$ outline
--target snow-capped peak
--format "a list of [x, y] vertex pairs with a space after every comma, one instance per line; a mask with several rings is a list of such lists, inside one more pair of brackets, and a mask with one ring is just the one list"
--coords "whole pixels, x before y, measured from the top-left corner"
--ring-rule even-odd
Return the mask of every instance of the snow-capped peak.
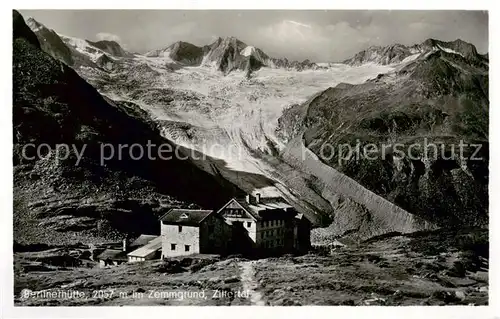
[[93, 46], [86, 40], [81, 39], [63, 35], [59, 34], [60, 38], [64, 41], [65, 44], [73, 48], [77, 51], [87, 56], [94, 62], [106, 52]]
[[256, 50], [254, 46], [248, 46], [246, 47], [239, 53], [243, 56], [249, 56], [254, 55], [254, 54]]
[[40, 31], [41, 29], [46, 28], [45, 26], [36, 20], [32, 17], [28, 17], [28, 18], [26, 21], [26, 23], [30, 29], [34, 32]]

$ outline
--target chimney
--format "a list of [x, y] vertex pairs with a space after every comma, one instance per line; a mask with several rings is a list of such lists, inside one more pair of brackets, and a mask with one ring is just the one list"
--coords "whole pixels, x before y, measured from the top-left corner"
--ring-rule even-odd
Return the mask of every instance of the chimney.
[[127, 240], [125, 237], [122, 241], [122, 249], [125, 253], [127, 250]]
[[246, 203], [251, 204], [251, 200], [250, 202], [251, 198], [251, 195], [249, 194], [248, 193], [245, 197], [245, 199]]
[[260, 197], [261, 197], [260, 193], [256, 193], [255, 196], [256, 205], [257, 204], [261, 203], [260, 202]]

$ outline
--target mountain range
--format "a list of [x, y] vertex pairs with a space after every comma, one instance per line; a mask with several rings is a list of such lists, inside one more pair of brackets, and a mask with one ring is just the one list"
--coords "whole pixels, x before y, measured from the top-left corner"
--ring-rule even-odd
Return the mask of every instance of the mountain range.
[[428, 39], [420, 44], [416, 44], [409, 46], [398, 44], [391, 45], [383, 47], [381, 46], [372, 46], [367, 49], [360, 52], [343, 62], [350, 65], [358, 65], [366, 63], [376, 63], [385, 65], [390, 64], [403, 62], [405, 59], [425, 53], [436, 51], [443, 51], [449, 53], [460, 55], [466, 59], [471, 63], [477, 64], [488, 63], [488, 59], [487, 55], [480, 55], [472, 44], [466, 42], [459, 39], [448, 42], [432, 39]]
[[[21, 15], [14, 11], [14, 122], [15, 230], [19, 241], [28, 240], [26, 234], [36, 228], [40, 241], [92, 239], [146, 231], [163, 207], [198, 207], [213, 208], [229, 197], [258, 191], [285, 198], [317, 226], [313, 242], [343, 238], [358, 241], [390, 233], [407, 233], [444, 227], [485, 227], [488, 222], [488, 83], [488, 56], [479, 54], [473, 45], [460, 40], [447, 42], [430, 39], [412, 46], [396, 44], [385, 47], [370, 47], [342, 63], [324, 64], [270, 57], [261, 50], [232, 37], [222, 38], [202, 47], [181, 41], [143, 55], [126, 51], [115, 41], [89, 41], [59, 34], [31, 18], [25, 24]], [[481, 146], [482, 160], [451, 159], [438, 153], [431, 161], [415, 153], [416, 159], [400, 159], [392, 155], [374, 160], [350, 160], [339, 165], [339, 155], [324, 157], [323, 146], [382, 144], [423, 145], [425, 139], [440, 145], [455, 145], [461, 141]], [[97, 164], [97, 148], [103, 143], [145, 145], [149, 139], [181, 148], [186, 154], [205, 153], [205, 160], [171, 161], [112, 161], [104, 167]], [[89, 144], [91, 150], [77, 168], [73, 157], [57, 165], [45, 160], [25, 161], [20, 155], [19, 146], [29, 142], [56, 144]], [[227, 153], [234, 145], [242, 157], [221, 156], [205, 149], [207, 145], [225, 145]], [[54, 229], [65, 237], [51, 235]], [[46, 229], [35, 227], [42, 222]]]

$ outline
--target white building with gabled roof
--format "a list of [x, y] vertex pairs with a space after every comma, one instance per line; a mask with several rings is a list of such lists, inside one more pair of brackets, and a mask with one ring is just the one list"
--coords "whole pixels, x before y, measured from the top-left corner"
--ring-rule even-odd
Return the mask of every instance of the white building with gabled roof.
[[231, 231], [230, 226], [225, 223], [225, 221], [211, 210], [177, 209], [170, 209], [170, 210], [160, 218], [161, 228], [161, 238], [162, 258], [196, 254], [222, 254], [226, 253], [228, 241]]
[[259, 194], [254, 195], [247, 195], [245, 199], [241, 199], [233, 198], [220, 209], [217, 214], [223, 217], [226, 222], [232, 226], [233, 230], [233, 236], [231, 242], [231, 250], [236, 250], [239, 248], [244, 252], [249, 250], [266, 251], [303, 251], [309, 249], [310, 245], [310, 232], [311, 224], [302, 214], [298, 214], [295, 209], [280, 198], [261, 198]]

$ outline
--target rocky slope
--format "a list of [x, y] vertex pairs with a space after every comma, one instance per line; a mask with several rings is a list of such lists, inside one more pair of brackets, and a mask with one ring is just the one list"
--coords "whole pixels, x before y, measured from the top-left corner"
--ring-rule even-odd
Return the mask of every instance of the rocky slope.
[[358, 53], [351, 58], [342, 62], [351, 65], [360, 65], [366, 63], [375, 63], [385, 65], [399, 63], [412, 56], [416, 57], [420, 54], [436, 51], [444, 51], [446, 52], [460, 55], [471, 63], [477, 64], [486, 63], [488, 59], [487, 55], [485, 56], [480, 55], [472, 44], [466, 42], [459, 39], [449, 42], [441, 41], [434, 39], [428, 39], [422, 43], [410, 46], [406, 46], [399, 44], [395, 44], [383, 47], [381, 46], [372, 46]]
[[[387, 74], [382, 74], [360, 85], [341, 84], [317, 94], [305, 103], [291, 107], [281, 116], [279, 133], [286, 140], [303, 144], [325, 164], [335, 171], [346, 175], [370, 191], [421, 219], [442, 227], [488, 226], [488, 111], [489, 107], [488, 88], [488, 63], [484, 56], [479, 55], [472, 45], [459, 40], [449, 43], [429, 39], [418, 46], [421, 54]], [[340, 198], [334, 197], [331, 201], [334, 208], [334, 225], [342, 225], [343, 230], [357, 232], [367, 226], [370, 231], [379, 231], [373, 220], [373, 209], [366, 209], [372, 200], [362, 202], [351, 194], [345, 193]], [[345, 214], [342, 204], [351, 200], [361, 204], [358, 212]], [[403, 229], [407, 223], [406, 217], [396, 217], [390, 221]], [[315, 185], [320, 189], [324, 189], [326, 181], [323, 174]], [[379, 61], [392, 61], [396, 58], [404, 60], [404, 54], [393, 58], [390, 54]], [[348, 154], [348, 147], [352, 150], [372, 149], [370, 154], [364, 152]], [[468, 145], [460, 156], [459, 150], [461, 142]], [[434, 143], [435, 147], [425, 146]], [[367, 222], [358, 221], [368, 218]]]
[[402, 61], [409, 56], [413, 54], [418, 53], [418, 50], [398, 44], [388, 46], [384, 47], [378, 46], [372, 46], [367, 49], [357, 53], [356, 55], [351, 58], [344, 61], [344, 63], [352, 65], [358, 65], [370, 62], [385, 65], [394, 63], [398, 63]]
[[[102, 97], [94, 88], [79, 77], [75, 71], [42, 51], [35, 35], [29, 30], [20, 14], [14, 11], [13, 52], [13, 67], [14, 205], [14, 237], [17, 242], [32, 242], [63, 243], [79, 241], [89, 241], [120, 237], [124, 234], [153, 233], [158, 230], [157, 216], [166, 208], [172, 206], [190, 206], [217, 207], [237, 190], [230, 184], [201, 170], [191, 161], [178, 159], [176, 155], [187, 154], [189, 150], [175, 145], [162, 137], [147, 113], [132, 103], [116, 102]], [[103, 144], [118, 151], [118, 145], [141, 145], [145, 153], [149, 149], [152, 155], [139, 157], [127, 151], [117, 154], [103, 164]], [[157, 155], [161, 144], [179, 152], [164, 160]], [[55, 152], [57, 145], [68, 145], [69, 149], [59, 153]], [[37, 155], [34, 147], [46, 145]], [[30, 143], [36, 146], [24, 149]]]
[[122, 59], [132, 58], [134, 55], [126, 51], [115, 41], [106, 41], [106, 40], [94, 42], [87, 40], [78, 39], [57, 34], [54, 30], [50, 29], [41, 23], [30, 17], [27, 19], [26, 23], [36, 36], [41, 46], [41, 49], [56, 59], [75, 69], [82, 67], [98, 68], [100, 67], [106, 70], [110, 68], [109, 62]]
[[34, 19], [30, 17], [26, 22], [31, 29], [36, 34], [42, 49], [44, 51], [49, 54], [56, 59], [60, 60], [66, 64], [70, 66], [74, 65], [74, 60], [71, 51], [65, 44], [57, 34], [54, 30], [48, 28]]
[[199, 47], [187, 42], [179, 41], [171, 45], [166, 48], [161, 49], [153, 50], [145, 54], [146, 57], [167, 57], [182, 64], [187, 65], [200, 65], [206, 52], [208, 51], [208, 47]]
[[134, 55], [124, 50], [116, 41], [104, 40], [94, 42], [87, 40], [87, 42], [91, 45], [104, 51], [113, 56], [120, 57], [131, 57]]

